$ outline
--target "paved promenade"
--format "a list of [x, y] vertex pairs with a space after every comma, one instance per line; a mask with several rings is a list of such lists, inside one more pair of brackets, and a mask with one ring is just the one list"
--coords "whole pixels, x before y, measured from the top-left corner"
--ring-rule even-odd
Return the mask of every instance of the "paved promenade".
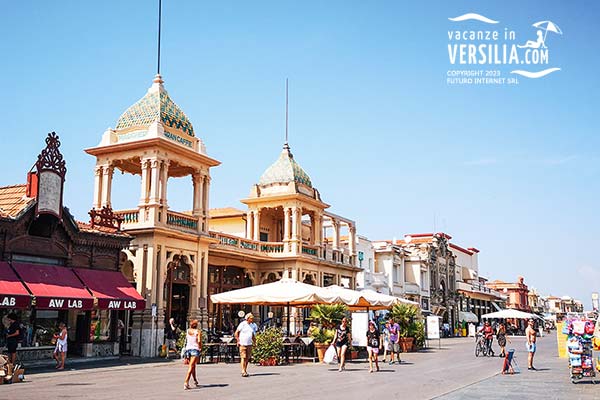
[[27, 374], [27, 382], [0, 386], [0, 399], [107, 399], [124, 398], [128, 400], [139, 399], [192, 398], [215, 399], [341, 399], [477, 399], [565, 399], [569, 395], [574, 399], [600, 398], [600, 385], [591, 385], [586, 380], [576, 385], [570, 383], [565, 360], [556, 358], [556, 339], [554, 335], [540, 339], [536, 365], [540, 371], [527, 371], [523, 338], [514, 338], [511, 346], [517, 349], [517, 359], [522, 369], [521, 373], [513, 376], [498, 375], [503, 361], [499, 358], [476, 358], [473, 353], [474, 341], [469, 338], [443, 339], [441, 349], [437, 349], [437, 341], [430, 344], [435, 347], [423, 352], [404, 354], [402, 365], [381, 364], [382, 372], [369, 374], [367, 362], [350, 363], [346, 371], [339, 373], [334, 366], [314, 364], [296, 364], [288, 366], [268, 367], [250, 366], [250, 378], [241, 378], [237, 364], [220, 364], [200, 365], [197, 371], [201, 387], [188, 391], [182, 389], [185, 367], [179, 360], [171, 362], [153, 362], [140, 364], [100, 366], [88, 368], [78, 365], [61, 372], [44, 371]]

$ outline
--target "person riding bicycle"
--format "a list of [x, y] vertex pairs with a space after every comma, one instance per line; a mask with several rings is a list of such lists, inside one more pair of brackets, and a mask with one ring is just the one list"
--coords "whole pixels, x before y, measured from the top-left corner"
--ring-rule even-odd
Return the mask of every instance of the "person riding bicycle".
[[485, 345], [488, 351], [488, 355], [494, 356], [494, 351], [493, 353], [492, 346], [493, 336], [494, 332], [492, 327], [489, 322], [490, 321], [486, 321], [484, 325], [479, 331], [483, 336], [485, 343]]

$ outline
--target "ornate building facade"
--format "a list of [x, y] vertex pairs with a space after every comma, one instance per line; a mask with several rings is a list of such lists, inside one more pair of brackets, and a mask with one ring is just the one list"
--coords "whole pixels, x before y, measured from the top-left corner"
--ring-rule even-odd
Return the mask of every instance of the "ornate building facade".
[[[154, 357], [163, 339], [164, 322], [171, 316], [183, 327], [192, 319], [198, 319], [203, 327], [222, 332], [230, 332], [239, 319], [239, 312], [251, 310], [261, 315], [261, 321], [270, 317], [272, 311], [265, 308], [215, 305], [210, 303], [210, 294], [273, 281], [286, 277], [323, 286], [345, 282], [353, 287], [356, 283], [356, 227], [354, 221], [328, 212], [329, 205], [324, 202], [308, 176], [295, 160], [287, 143], [277, 159], [251, 188], [250, 195], [242, 200], [247, 210], [228, 208], [209, 211], [210, 169], [220, 163], [207, 155], [202, 141], [196, 137], [192, 124], [166, 91], [161, 76], [157, 75], [147, 93], [121, 115], [114, 129], [107, 129], [98, 146], [85, 151], [96, 158], [93, 208], [111, 207], [112, 177], [115, 170], [140, 176], [140, 200], [130, 208], [114, 212], [123, 219], [122, 229], [133, 237], [131, 245], [124, 253], [126, 257], [124, 264], [132, 268], [138, 291], [146, 298], [147, 309], [134, 318], [133, 354]], [[190, 211], [173, 211], [168, 204], [168, 179], [189, 176], [193, 190]], [[302, 324], [302, 313], [294, 311], [292, 327], [297, 330]], [[345, 247], [340, 240], [342, 233], [351, 238]], [[277, 310], [279, 321], [289, 317]], [[332, 235], [332, 240], [327, 240], [328, 229]]]

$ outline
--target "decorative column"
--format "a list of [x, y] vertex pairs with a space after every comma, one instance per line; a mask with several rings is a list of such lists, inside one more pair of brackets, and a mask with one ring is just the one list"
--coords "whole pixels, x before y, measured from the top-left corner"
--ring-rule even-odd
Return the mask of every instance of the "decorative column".
[[197, 172], [192, 175], [193, 191], [193, 216], [200, 216], [202, 213], [202, 204], [201, 206], [203, 193], [204, 177], [199, 173], [201, 172]]
[[349, 248], [350, 256], [353, 256], [356, 252], [356, 227], [353, 225], [348, 225], [349, 229]]
[[208, 216], [209, 208], [209, 190], [210, 182], [211, 178], [207, 175], [206, 175], [204, 176], [203, 177], [203, 186], [201, 195], [202, 201], [201, 208], [204, 216]]
[[292, 215], [291, 238], [292, 241], [297, 241], [298, 239], [298, 208], [294, 206], [291, 210]]
[[101, 207], [111, 207], [111, 191], [112, 179], [114, 168], [112, 165], [108, 164], [103, 167], [102, 184], [102, 196]]
[[140, 205], [144, 205], [147, 204], [149, 197], [149, 187], [148, 172], [150, 160], [146, 159], [141, 159], [141, 190]]
[[288, 242], [290, 239], [290, 208], [285, 206], [284, 211], [284, 235], [283, 242]]
[[253, 230], [253, 240], [258, 241], [260, 241], [260, 213], [261, 213], [260, 209], [253, 212], [254, 215], [253, 222], [254, 227]]
[[167, 191], [168, 173], [170, 162], [169, 160], [163, 160], [162, 165], [162, 171], [161, 169], [162, 175], [160, 180], [161, 186], [161, 192], [160, 201], [161, 205], [163, 205], [165, 209], [168, 207], [167, 202]]
[[150, 165], [151, 163], [151, 178], [150, 203], [155, 204], [159, 204], [160, 198], [160, 178], [159, 174], [160, 168], [160, 160], [155, 158], [151, 160]]
[[94, 182], [93, 209], [100, 209], [102, 201], [101, 199], [102, 191], [102, 174], [103, 166], [96, 166], [94, 172], [95, 175]]
[[252, 211], [248, 211], [246, 215], [246, 238], [252, 240], [253, 238], [253, 213]]
[[335, 220], [336, 219], [331, 219], [333, 230], [333, 241], [332, 246], [333, 250], [338, 250], [339, 248], [339, 230], [340, 226], [339, 221]]

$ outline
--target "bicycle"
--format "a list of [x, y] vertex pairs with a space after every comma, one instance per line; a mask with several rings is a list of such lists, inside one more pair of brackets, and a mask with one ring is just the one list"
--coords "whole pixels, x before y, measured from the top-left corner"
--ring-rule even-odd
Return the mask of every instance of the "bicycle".
[[486, 343], [484, 338], [482, 334], [477, 334], [476, 337], [475, 356], [478, 357], [481, 355], [485, 357], [488, 356], [489, 349]]

